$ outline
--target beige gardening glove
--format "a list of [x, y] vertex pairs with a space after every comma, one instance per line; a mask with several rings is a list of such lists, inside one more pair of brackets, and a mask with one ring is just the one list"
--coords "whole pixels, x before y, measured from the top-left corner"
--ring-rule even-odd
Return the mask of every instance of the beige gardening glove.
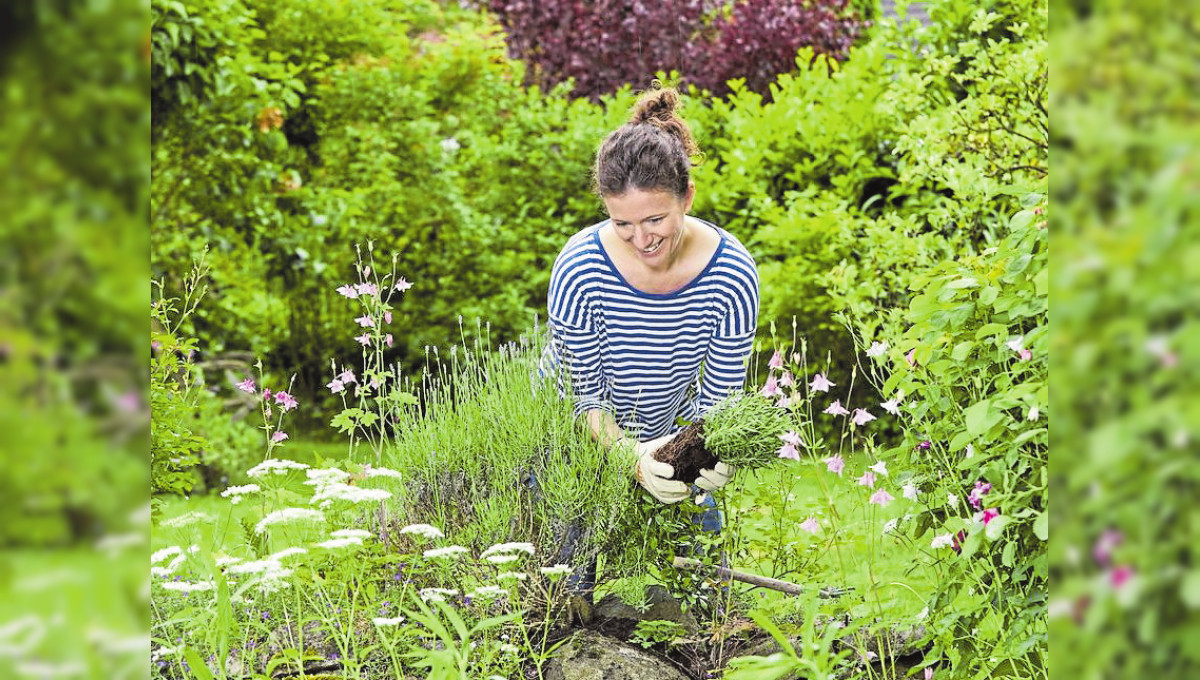
[[625, 438], [617, 442], [613, 448], [629, 452], [634, 459], [634, 473], [637, 480], [654, 498], [665, 504], [676, 503], [690, 496], [690, 491], [685, 483], [671, 480], [674, 470], [670, 464], [659, 462], [653, 459], [653, 453], [674, 436], [669, 435], [645, 442]]
[[706, 491], [714, 491], [722, 487], [728, 483], [733, 473], [733, 467], [719, 461], [712, 469], [705, 468], [700, 470], [699, 475], [695, 481], [694, 485]]

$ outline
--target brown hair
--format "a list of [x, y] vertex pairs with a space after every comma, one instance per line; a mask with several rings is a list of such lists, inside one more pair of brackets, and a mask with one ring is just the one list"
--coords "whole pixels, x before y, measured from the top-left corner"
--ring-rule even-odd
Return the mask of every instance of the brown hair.
[[687, 193], [693, 157], [699, 159], [701, 154], [687, 124], [677, 112], [680, 105], [680, 95], [675, 88], [664, 88], [656, 81], [652, 89], [642, 94], [634, 106], [629, 121], [608, 135], [599, 148], [593, 170], [594, 190], [601, 196], [619, 196], [631, 189], [647, 191], [668, 191], [681, 198]]

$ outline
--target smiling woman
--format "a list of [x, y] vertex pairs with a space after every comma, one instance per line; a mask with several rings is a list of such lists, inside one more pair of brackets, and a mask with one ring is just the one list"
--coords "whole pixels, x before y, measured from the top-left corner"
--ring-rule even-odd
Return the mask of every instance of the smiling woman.
[[[598, 150], [594, 170], [595, 188], [611, 218], [581, 230], [567, 242], [554, 263], [548, 295], [548, 325], [552, 337], [540, 366], [543, 374], [558, 373], [564, 395], [569, 380], [577, 414], [585, 420], [592, 434], [616, 455], [627, 457], [636, 480], [659, 502], [674, 503], [689, 497], [695, 487], [712, 491], [728, 482], [731, 470], [720, 462], [694, 479], [672, 480], [673, 466], [653, 460], [653, 452], [681, 430], [680, 420], [695, 421], [727, 395], [742, 390], [757, 321], [759, 284], [755, 262], [741, 243], [725, 230], [689, 215], [696, 189], [689, 172], [699, 151], [685, 121], [678, 115], [679, 93], [670, 88], [650, 90], [638, 100], [627, 123], [608, 135]], [[722, 526], [719, 514], [713, 506], [700, 523], [714, 532]]]

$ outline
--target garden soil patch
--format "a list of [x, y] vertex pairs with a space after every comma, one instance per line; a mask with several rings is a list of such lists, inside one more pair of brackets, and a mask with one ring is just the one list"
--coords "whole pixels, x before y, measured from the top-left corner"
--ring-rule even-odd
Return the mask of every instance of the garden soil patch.
[[701, 469], [712, 469], [719, 460], [713, 453], [706, 448], [703, 433], [704, 424], [702, 420], [698, 420], [682, 430], [672, 439], [654, 452], [653, 456], [656, 461], [671, 464], [675, 470], [671, 479], [691, 483], [696, 480]]

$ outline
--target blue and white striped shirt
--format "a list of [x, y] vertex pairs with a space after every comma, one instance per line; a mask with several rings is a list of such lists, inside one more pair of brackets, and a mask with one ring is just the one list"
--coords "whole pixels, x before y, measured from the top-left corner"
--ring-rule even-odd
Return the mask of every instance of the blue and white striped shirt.
[[720, 242], [710, 261], [696, 278], [674, 293], [652, 294], [635, 289], [622, 277], [600, 243], [599, 231], [606, 221], [581, 230], [567, 242], [552, 267], [548, 298], [548, 325], [552, 338], [543, 356], [541, 370], [544, 374], [564, 365], [570, 377], [577, 415], [593, 409], [607, 410], [628, 434], [646, 440], [677, 432], [676, 417], [692, 422], [725, 396], [743, 387], [746, 373], [745, 362], [751, 352], [759, 306], [759, 281], [754, 259], [732, 234], [706, 222], [699, 221], [719, 234]]

